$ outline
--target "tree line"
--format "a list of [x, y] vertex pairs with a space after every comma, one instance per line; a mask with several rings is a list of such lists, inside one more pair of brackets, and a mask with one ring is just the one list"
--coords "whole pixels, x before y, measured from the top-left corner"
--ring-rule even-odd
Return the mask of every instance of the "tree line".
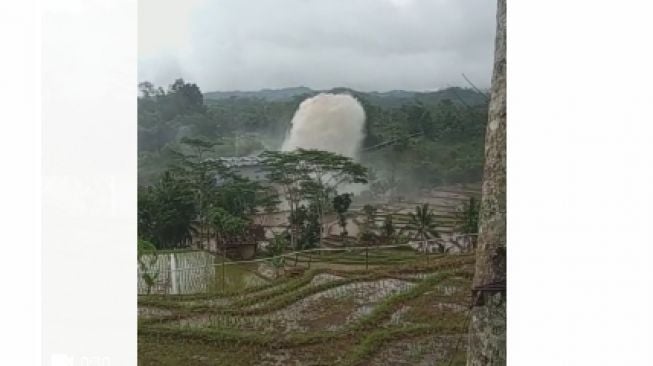
[[138, 193], [138, 229], [139, 239], [151, 243], [158, 249], [191, 247], [195, 238], [202, 240], [213, 238], [219, 243], [223, 243], [255, 240], [254, 236], [261, 233], [254, 221], [255, 214], [276, 211], [280, 203], [284, 202], [289, 208], [289, 228], [287, 235], [292, 247], [296, 249], [310, 248], [318, 245], [324, 231], [325, 217], [328, 213], [338, 212], [343, 215], [342, 200], [350, 194], [338, 191], [343, 184], [367, 183], [367, 169], [350, 158], [330, 152], [307, 149], [300, 149], [288, 152], [270, 151], [263, 152], [261, 169], [265, 174], [265, 180], [253, 180], [239, 174], [234, 168], [228, 167], [219, 159], [207, 158], [217, 143], [202, 139], [185, 138], [181, 142], [186, 148], [186, 152], [176, 151], [173, 160], [158, 181], [150, 185], [140, 185]]
[[[391, 186], [403, 190], [442, 184], [479, 182], [482, 174], [484, 128], [487, 118], [487, 105], [483, 96], [469, 89], [453, 88], [431, 93], [405, 93], [393, 94], [365, 93], [339, 87], [331, 92], [348, 92], [360, 101], [366, 113], [365, 137], [360, 161], [377, 172], [378, 187]], [[282, 99], [268, 99], [254, 96], [207, 99], [198, 85], [177, 79], [165, 89], [146, 82], [139, 84], [138, 121], [139, 182], [147, 185], [159, 179], [175, 156], [175, 151], [186, 150], [183, 138], [198, 138], [216, 143], [210, 153], [212, 157], [229, 156], [244, 156], [278, 148], [290, 126], [292, 116], [302, 100], [318, 92], [312, 91]], [[398, 141], [387, 148], [376, 151], [366, 151], [365, 149], [387, 141]]]

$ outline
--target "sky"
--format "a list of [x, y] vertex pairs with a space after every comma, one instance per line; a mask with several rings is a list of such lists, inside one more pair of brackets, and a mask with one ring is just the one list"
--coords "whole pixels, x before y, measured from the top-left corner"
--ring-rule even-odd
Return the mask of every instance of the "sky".
[[456, 86], [470, 87], [463, 77], [463, 72], [478, 88], [489, 88], [493, 59], [496, 1], [481, 0], [139, 0], [138, 81], [149, 81], [164, 87], [181, 77], [187, 81], [197, 83], [203, 91], [252, 90], [305, 86], [322, 90], [337, 87], [347, 87], [362, 91], [383, 91], [399, 89], [424, 91]]

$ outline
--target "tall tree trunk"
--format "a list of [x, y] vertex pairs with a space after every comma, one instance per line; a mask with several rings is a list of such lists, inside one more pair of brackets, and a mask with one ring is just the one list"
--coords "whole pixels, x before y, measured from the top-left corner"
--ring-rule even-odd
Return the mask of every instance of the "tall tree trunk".
[[506, 365], [506, 292], [505, 288], [506, 278], [506, 0], [498, 0], [494, 66], [489, 107], [489, 116], [485, 140], [485, 160], [479, 223], [479, 233], [476, 252], [476, 264], [472, 290], [473, 303], [469, 328], [469, 338], [467, 366]]

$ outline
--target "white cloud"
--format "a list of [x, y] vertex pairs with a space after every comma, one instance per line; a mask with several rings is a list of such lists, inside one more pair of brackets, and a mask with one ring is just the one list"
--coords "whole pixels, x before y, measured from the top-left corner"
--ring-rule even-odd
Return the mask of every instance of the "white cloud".
[[162, 2], [158, 0], [146, 0], [141, 3], [139, 18], [146, 18], [139, 25], [139, 79], [166, 85], [180, 76], [198, 83], [203, 90], [254, 89], [304, 85], [316, 88], [347, 86], [363, 90], [412, 89], [431, 89], [451, 85], [466, 85], [460, 74], [464, 73], [480, 87], [489, 86], [493, 52], [495, 4], [484, 0], [266, 0], [253, 1], [219, 0]]
[[191, 23], [194, 18], [193, 13], [204, 0], [138, 0], [138, 35], [139, 57], [155, 57], [163, 53], [170, 52], [174, 52], [190, 42], [191, 42], [190, 36]]

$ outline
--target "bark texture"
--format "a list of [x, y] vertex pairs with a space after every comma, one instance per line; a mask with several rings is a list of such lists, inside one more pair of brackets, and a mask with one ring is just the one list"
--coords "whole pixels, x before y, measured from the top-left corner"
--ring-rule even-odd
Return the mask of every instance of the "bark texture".
[[472, 294], [474, 301], [470, 318], [467, 366], [506, 365], [506, 178], [506, 0], [498, 0], [497, 17], [497, 28], [495, 44], [495, 55], [489, 107], [489, 116], [485, 140], [485, 160], [479, 223], [479, 232], [476, 256], [476, 263]]

